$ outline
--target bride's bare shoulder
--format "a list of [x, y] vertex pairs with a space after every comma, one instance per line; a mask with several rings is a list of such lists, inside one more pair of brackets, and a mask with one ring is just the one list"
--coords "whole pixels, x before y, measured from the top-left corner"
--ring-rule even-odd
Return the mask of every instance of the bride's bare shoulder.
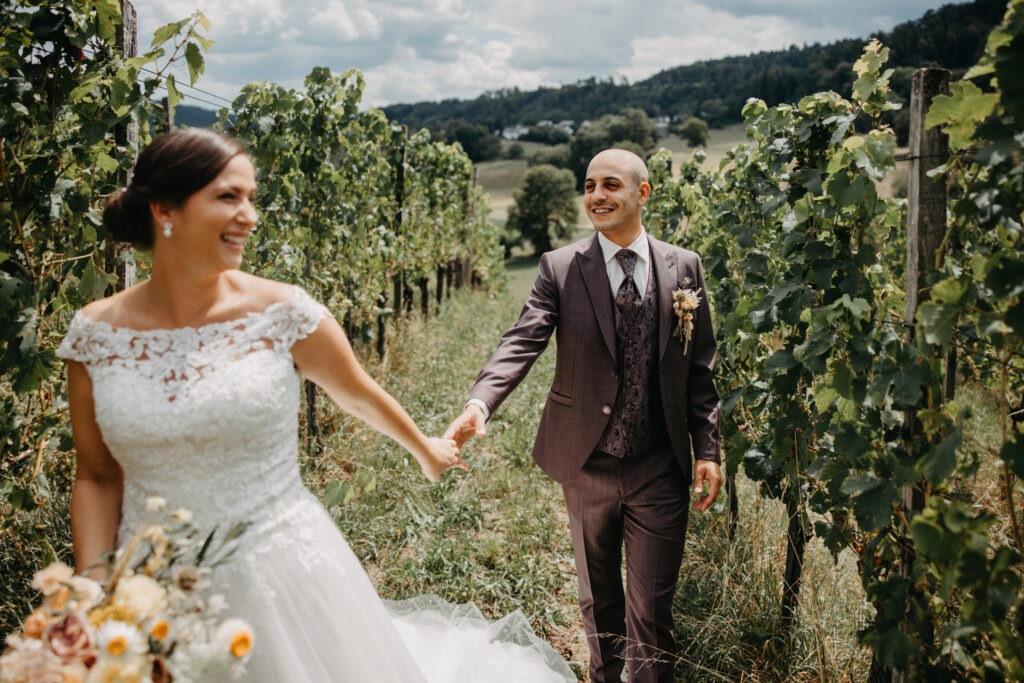
[[118, 292], [113, 295], [91, 302], [82, 308], [82, 314], [89, 320], [93, 322], [104, 322], [116, 327], [127, 324], [132, 317], [131, 311], [139, 296], [141, 285]]
[[236, 271], [233, 275], [235, 283], [239, 290], [245, 292], [246, 308], [256, 312], [264, 309], [270, 305], [288, 300], [293, 295], [294, 285], [264, 278], [240, 271]]

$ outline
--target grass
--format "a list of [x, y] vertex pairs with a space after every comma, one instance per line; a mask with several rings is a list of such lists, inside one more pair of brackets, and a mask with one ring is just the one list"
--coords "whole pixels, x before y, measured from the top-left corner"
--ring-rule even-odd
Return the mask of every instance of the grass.
[[[535, 467], [530, 456], [536, 427], [553, 371], [553, 354], [546, 352], [488, 425], [489, 437], [468, 444], [464, 454], [474, 471], [448, 473], [440, 485], [430, 485], [399, 447], [350, 418], [328, 409], [326, 417], [334, 429], [324, 457], [305, 462], [307, 484], [321, 496], [331, 479], [352, 479], [361, 468], [375, 472], [377, 486], [332, 512], [384, 598], [403, 598], [430, 591], [452, 601], [472, 601], [492, 618], [520, 608], [539, 633], [572, 662], [581, 680], [585, 680], [586, 648], [576, 601], [577, 585], [561, 490]], [[753, 484], [740, 477], [741, 510], [735, 542], [726, 540], [723, 502], [709, 514], [694, 513], [676, 601], [676, 628], [681, 648], [677, 681], [830, 681], [863, 680], [871, 655], [856, 645], [854, 635], [869, 614], [851, 557], [843, 556], [837, 565], [819, 542], [808, 547], [800, 611], [793, 638], [784, 647], [778, 637], [779, 596], [785, 547], [785, 518], [781, 504], [758, 497]], [[414, 318], [393, 336], [386, 358], [367, 360], [367, 369], [402, 402], [428, 433], [440, 433], [460, 409], [476, 374], [504, 330], [514, 321], [536, 273], [536, 258], [521, 258], [509, 263], [509, 294], [457, 293], [440, 315], [426, 322]]]
[[[490, 618], [521, 609], [535, 629], [571, 661], [586, 662], [586, 652], [576, 602], [576, 586], [571, 547], [560, 487], [541, 473], [531, 460], [533, 436], [553, 370], [553, 354], [546, 354], [537, 363], [531, 380], [514, 393], [488, 425], [489, 437], [472, 442], [463, 452], [474, 471], [447, 473], [439, 486], [430, 484], [402, 448], [348, 416], [327, 410], [326, 420], [336, 431], [327, 441], [326, 457], [304, 461], [307, 484], [322, 496], [330, 480], [352, 478], [361, 468], [375, 473], [376, 488], [360, 492], [351, 503], [331, 510], [383, 597], [399, 599], [430, 592], [456, 602], [472, 601]], [[460, 410], [477, 372], [499, 336], [519, 312], [511, 297], [458, 292], [438, 316], [426, 322], [414, 317], [394, 333], [385, 359], [367, 361], [367, 369], [405, 406], [427, 433], [440, 434]]]
[[786, 642], [779, 637], [781, 583], [786, 551], [785, 538], [786, 521], [784, 504], [758, 496], [755, 484], [741, 475], [737, 479], [740, 504], [735, 542], [728, 542], [722, 499], [713, 508], [714, 514], [706, 515], [691, 512], [686, 551], [675, 601], [676, 631], [681, 650], [675, 678], [681, 681], [865, 681], [870, 664], [870, 652], [856, 645], [854, 635], [865, 624], [871, 612], [860, 585], [852, 552], [841, 555], [837, 563], [818, 540], [807, 544], [798, 615], [791, 638]]

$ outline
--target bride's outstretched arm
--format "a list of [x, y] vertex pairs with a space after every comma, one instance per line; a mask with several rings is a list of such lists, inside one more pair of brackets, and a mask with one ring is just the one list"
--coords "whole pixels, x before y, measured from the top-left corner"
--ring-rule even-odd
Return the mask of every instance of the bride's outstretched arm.
[[[120, 466], [107, 449], [95, 418], [91, 379], [83, 363], [71, 360], [68, 364], [68, 387], [70, 415], [76, 453], [76, 475], [70, 504], [71, 522], [76, 566], [78, 573], [87, 574], [86, 570], [98, 563], [104, 553], [114, 550], [121, 509], [123, 489], [123, 473]], [[98, 568], [89, 573], [93, 578], [102, 579], [105, 570]]]
[[453, 466], [468, 468], [458, 455], [458, 450], [453, 439], [426, 438], [399, 403], [376, 383], [360, 366], [349, 342], [337, 321], [326, 316], [315, 331], [292, 346], [292, 356], [300, 373], [321, 387], [342, 409], [363, 420], [379, 431], [393, 438], [414, 456], [429, 479], [436, 482], [443, 472]]

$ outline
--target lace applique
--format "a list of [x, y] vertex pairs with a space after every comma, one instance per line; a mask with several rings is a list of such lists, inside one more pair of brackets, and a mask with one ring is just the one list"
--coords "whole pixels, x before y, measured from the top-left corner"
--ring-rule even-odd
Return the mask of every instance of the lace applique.
[[119, 366], [148, 378], [162, 380], [167, 400], [174, 400], [194, 382], [214, 372], [221, 366], [258, 351], [288, 352], [294, 343], [310, 334], [330, 312], [299, 287], [294, 287], [288, 299], [270, 305], [263, 312], [250, 312], [243, 318], [200, 326], [169, 329], [140, 330], [124, 327], [115, 328], [106, 322], [90, 320], [81, 310], [75, 314], [65, 338], [57, 351], [57, 356], [83, 362], [88, 366]]

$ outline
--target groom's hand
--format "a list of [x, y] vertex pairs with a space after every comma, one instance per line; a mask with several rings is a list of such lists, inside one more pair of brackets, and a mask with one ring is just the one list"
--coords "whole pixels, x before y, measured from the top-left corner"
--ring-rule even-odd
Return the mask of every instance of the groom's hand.
[[454, 440], [460, 449], [472, 436], [486, 436], [485, 416], [482, 409], [474, 404], [468, 404], [461, 415], [452, 422], [444, 433], [443, 438]]
[[694, 506], [697, 511], [706, 511], [716, 500], [722, 486], [723, 480], [720, 465], [713, 461], [698, 459], [695, 465], [694, 490], [695, 499]]

